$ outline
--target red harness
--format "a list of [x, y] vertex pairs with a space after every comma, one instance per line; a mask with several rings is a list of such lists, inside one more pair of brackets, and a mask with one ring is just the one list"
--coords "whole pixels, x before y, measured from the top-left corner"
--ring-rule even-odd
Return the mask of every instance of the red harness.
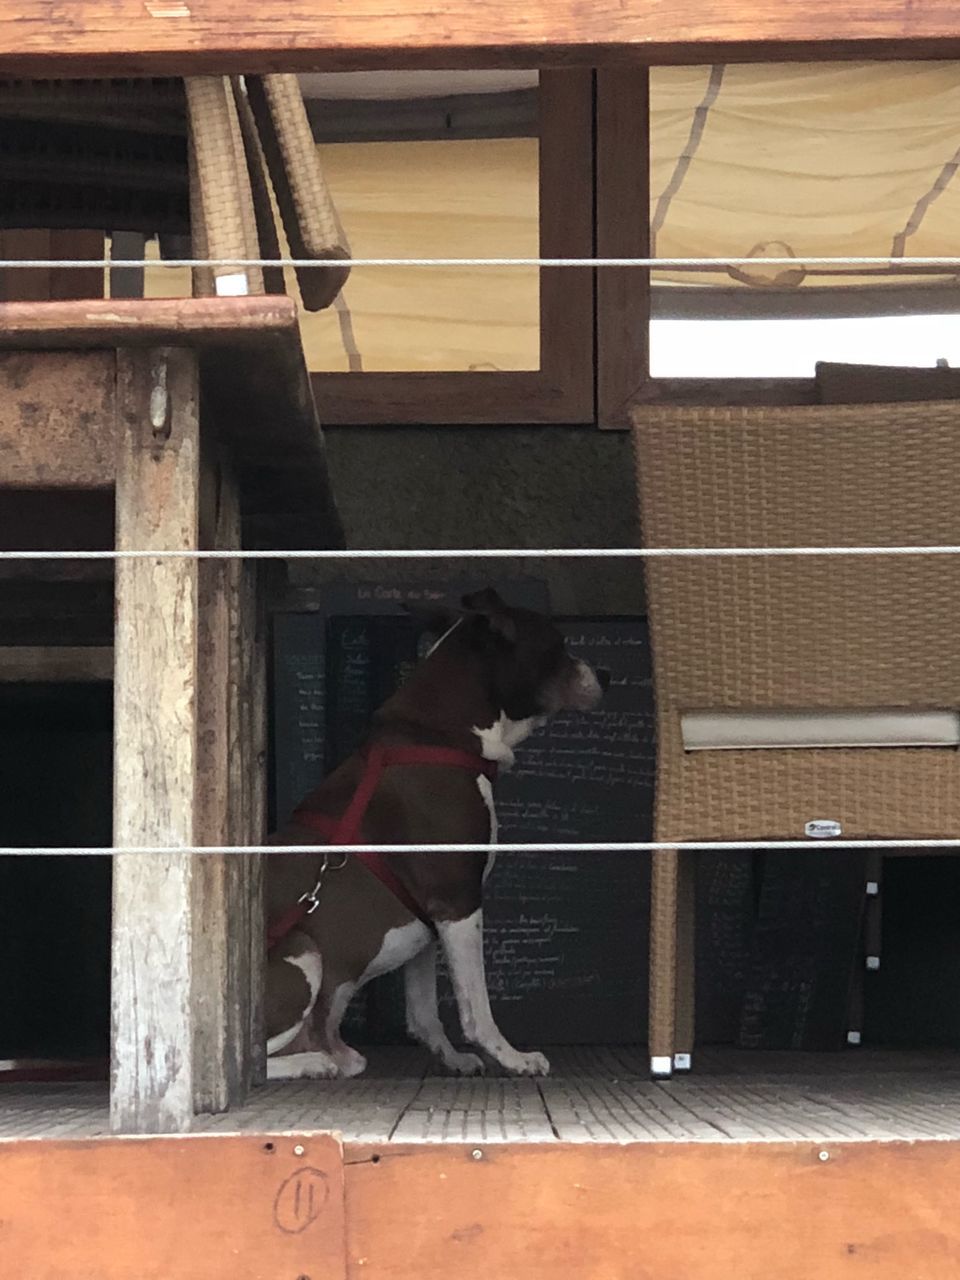
[[[464, 769], [478, 777], [482, 775], [493, 781], [497, 772], [496, 763], [464, 750], [439, 746], [397, 745], [375, 743], [363, 751], [365, 765], [360, 781], [346, 810], [339, 818], [302, 808], [295, 811], [292, 821], [319, 833], [332, 845], [359, 845], [363, 820], [384, 769], [393, 765], [431, 765]], [[371, 850], [359, 849], [351, 855], [362, 862], [394, 895], [408, 910], [432, 929], [432, 923], [389, 865], [388, 856]], [[267, 944], [268, 950], [298, 925], [316, 906], [315, 890], [305, 895], [267, 928]]]

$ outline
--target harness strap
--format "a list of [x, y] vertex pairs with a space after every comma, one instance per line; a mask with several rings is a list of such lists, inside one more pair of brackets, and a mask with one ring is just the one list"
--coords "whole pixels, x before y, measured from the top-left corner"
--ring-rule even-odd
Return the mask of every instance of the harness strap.
[[[346, 809], [340, 818], [301, 808], [293, 814], [294, 822], [321, 833], [331, 845], [354, 845], [359, 843], [363, 820], [384, 769], [392, 765], [431, 765], [464, 769], [494, 781], [497, 771], [497, 763], [460, 749], [440, 746], [394, 745], [376, 743], [363, 750], [365, 766], [359, 783]], [[388, 856], [373, 851], [358, 849], [352, 856], [361, 861], [410, 912], [434, 931], [435, 926], [389, 865]], [[306, 895], [270, 924], [267, 933], [268, 950], [295, 928], [317, 904], [311, 894]]]
[[309, 912], [309, 905], [302, 900], [295, 903], [272, 922], [268, 925], [266, 937], [266, 948], [268, 952], [299, 925]]

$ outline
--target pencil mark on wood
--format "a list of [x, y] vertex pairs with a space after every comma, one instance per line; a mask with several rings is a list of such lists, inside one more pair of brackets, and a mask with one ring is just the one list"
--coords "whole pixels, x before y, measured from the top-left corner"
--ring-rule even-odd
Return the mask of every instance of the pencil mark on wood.
[[275, 1225], [286, 1234], [300, 1234], [313, 1224], [319, 1217], [329, 1197], [329, 1189], [326, 1173], [313, 1167], [304, 1167], [289, 1176], [281, 1185], [275, 1198], [273, 1213]]

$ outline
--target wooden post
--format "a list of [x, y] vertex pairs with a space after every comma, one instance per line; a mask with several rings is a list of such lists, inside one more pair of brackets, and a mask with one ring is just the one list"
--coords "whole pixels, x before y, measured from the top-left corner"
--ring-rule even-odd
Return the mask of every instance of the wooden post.
[[[251, 764], [246, 649], [256, 641], [245, 634], [241, 564], [237, 561], [145, 560], [117, 564], [115, 842], [120, 845], [204, 846], [246, 842], [251, 832], [248, 770]], [[114, 877], [113, 1052], [112, 1126], [116, 1131], [175, 1132], [189, 1129], [195, 1111], [222, 1111], [244, 1097], [254, 1072], [251, 1001], [260, 976], [250, 977], [257, 944], [252, 939], [250, 860], [234, 855], [117, 855]], [[117, 483], [117, 537], [119, 549], [239, 548], [239, 500], [231, 469], [199, 435], [197, 361], [190, 352], [176, 350], [121, 355]]]
[[[249, 1081], [249, 950], [241, 945], [249, 927], [244, 860], [232, 855], [198, 856], [193, 879], [193, 962], [191, 974], [193, 998], [194, 1110], [221, 1112], [245, 1094]], [[239, 799], [235, 779], [237, 748], [237, 693], [241, 678], [236, 645], [241, 563], [232, 560], [200, 561], [198, 577], [199, 627], [197, 778], [197, 844], [215, 845], [244, 843], [237, 817]], [[232, 470], [205, 439], [201, 452], [200, 545], [221, 549], [240, 548], [239, 497]]]
[[[598, 71], [596, 92], [597, 156], [596, 252], [599, 257], [645, 257], [650, 255], [649, 170], [650, 162], [649, 71], [641, 67], [619, 67]], [[633, 400], [649, 377], [650, 275], [647, 269], [623, 267], [597, 269], [597, 423], [603, 429], [628, 428]]]
[[[263, 597], [263, 576], [254, 562], [242, 566], [236, 621], [236, 659], [237, 679], [232, 683], [236, 710], [235, 744], [231, 754], [231, 792], [236, 796], [234, 834], [237, 843], [262, 844], [266, 834], [266, 614]], [[263, 1010], [266, 955], [262, 858], [256, 854], [243, 858], [245, 883], [244, 899], [249, 933], [249, 952], [245, 997], [248, 1019], [242, 1030], [252, 1048], [248, 1066], [249, 1084], [263, 1083], [266, 1076], [265, 1036]]]
[[[195, 843], [196, 787], [197, 562], [187, 559], [118, 561], [116, 571], [114, 844], [121, 846], [191, 846]], [[194, 858], [189, 853], [165, 855], [125, 854], [114, 857], [113, 913], [111, 1128], [123, 1132], [179, 1132], [189, 1129], [193, 1115], [194, 1049], [192, 1042], [191, 985]], [[199, 401], [196, 357], [180, 349], [122, 353], [118, 356], [117, 549], [196, 549], [199, 525]]]

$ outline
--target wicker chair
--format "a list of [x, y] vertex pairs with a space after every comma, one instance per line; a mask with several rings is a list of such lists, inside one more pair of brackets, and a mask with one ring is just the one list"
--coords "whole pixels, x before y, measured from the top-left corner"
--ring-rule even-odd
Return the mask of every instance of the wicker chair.
[[[162, 244], [190, 235], [193, 257], [270, 258], [281, 256], [271, 197], [272, 188], [290, 250], [298, 258], [311, 257], [330, 263], [329, 267], [298, 269], [298, 283], [305, 308], [316, 311], [332, 304], [347, 278], [349, 252], [322, 174], [296, 76], [272, 75], [260, 77], [196, 77], [183, 80], [0, 81], [0, 227], [92, 229], [160, 234]], [[193, 292], [203, 295], [284, 292], [283, 271], [223, 267], [195, 272]]]
[[[951, 737], [960, 705], [960, 566], [952, 555], [654, 559], [646, 563], [659, 732], [655, 837], [658, 841], [777, 840], [812, 835], [811, 822], [835, 823], [844, 838], [951, 838], [960, 834], [960, 757]], [[741, 409], [641, 408], [634, 413], [634, 443], [645, 546], [960, 545], [960, 404], [944, 403]], [[649, 1046], [655, 1076], [690, 1067], [694, 1043], [694, 852], [684, 849], [653, 854]], [[713, 748], [694, 738], [705, 712], [714, 730]], [[889, 713], [878, 730], [875, 713]]]

